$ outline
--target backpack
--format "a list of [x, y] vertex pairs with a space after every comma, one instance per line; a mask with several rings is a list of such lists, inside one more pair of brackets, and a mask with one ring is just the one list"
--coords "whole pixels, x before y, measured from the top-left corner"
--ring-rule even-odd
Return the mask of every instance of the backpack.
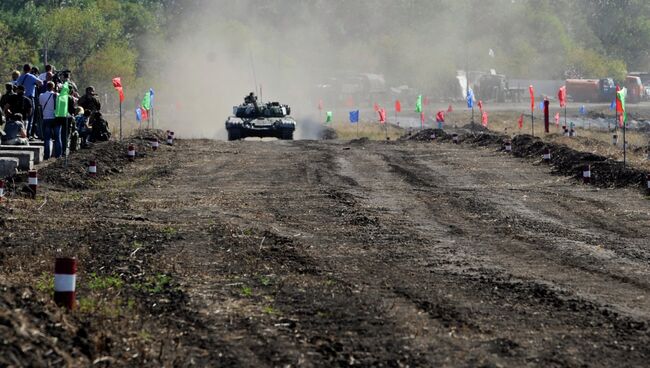
[[92, 124], [91, 122], [92, 129], [90, 139], [93, 142], [107, 141], [110, 140], [111, 134], [108, 127], [108, 123], [102, 116], [100, 112], [94, 112], [92, 118]]

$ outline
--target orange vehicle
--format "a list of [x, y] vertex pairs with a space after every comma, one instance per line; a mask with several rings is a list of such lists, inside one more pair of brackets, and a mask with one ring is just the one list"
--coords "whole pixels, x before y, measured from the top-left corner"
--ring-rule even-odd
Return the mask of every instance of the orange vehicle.
[[627, 90], [627, 101], [631, 103], [637, 103], [641, 101], [644, 97], [645, 92], [643, 85], [639, 76], [634, 76], [628, 75], [625, 79], [624, 85]]
[[566, 82], [567, 95], [570, 100], [576, 102], [606, 102], [613, 99], [615, 92], [615, 84], [611, 78], [605, 78], [603, 79], [567, 79]]

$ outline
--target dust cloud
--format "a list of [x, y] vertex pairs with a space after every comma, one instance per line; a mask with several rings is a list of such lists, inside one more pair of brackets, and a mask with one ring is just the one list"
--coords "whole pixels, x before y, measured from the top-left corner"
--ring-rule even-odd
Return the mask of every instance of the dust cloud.
[[[226, 138], [224, 121], [232, 112], [232, 107], [242, 102], [245, 95], [254, 90], [265, 101], [277, 101], [292, 106], [292, 115], [298, 122], [296, 138], [313, 139], [318, 137], [320, 123], [324, 115], [318, 111], [319, 100], [323, 100], [324, 110], [333, 110], [337, 119], [343, 119], [348, 109], [367, 108], [376, 102], [388, 107], [396, 97], [406, 105], [421, 93], [436, 98], [447, 96], [459, 97], [456, 70], [468, 67], [486, 70], [494, 66], [488, 54], [488, 45], [473, 45], [470, 49], [462, 47], [469, 38], [465, 25], [471, 23], [469, 10], [473, 1], [424, 1], [280, 0], [259, 1], [249, 0], [199, 1], [178, 1], [179, 12], [169, 23], [175, 30], [171, 39], [159, 41], [158, 47], [152, 47], [151, 57], [160, 60], [155, 71], [160, 78], [155, 82], [158, 116], [164, 127], [173, 128], [180, 137]], [[494, 0], [490, 2], [512, 4], [512, 0]]]

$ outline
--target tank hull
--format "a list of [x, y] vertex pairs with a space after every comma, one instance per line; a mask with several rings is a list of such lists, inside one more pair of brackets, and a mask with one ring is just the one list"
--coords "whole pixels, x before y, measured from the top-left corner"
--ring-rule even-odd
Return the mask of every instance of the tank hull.
[[270, 137], [286, 140], [292, 140], [296, 125], [296, 123], [292, 118], [287, 117], [276, 119], [243, 119], [235, 117], [229, 117], [225, 124], [226, 129], [228, 133], [228, 140], [232, 141], [242, 139], [249, 137], [257, 137], [261, 138]]

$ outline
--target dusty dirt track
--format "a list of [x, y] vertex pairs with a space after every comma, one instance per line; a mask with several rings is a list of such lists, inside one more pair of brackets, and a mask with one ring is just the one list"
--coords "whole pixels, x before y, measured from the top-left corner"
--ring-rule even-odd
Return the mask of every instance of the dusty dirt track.
[[[461, 145], [410, 142], [324, 141], [267, 142], [182, 141], [125, 167], [124, 171], [78, 192], [62, 186], [46, 188], [47, 203], [16, 200], [4, 228], [20, 227], [26, 231], [4, 232], [0, 249], [0, 307], [0, 333], [6, 342], [0, 348], [22, 362], [61, 364], [201, 366], [487, 366], [646, 366], [650, 359], [650, 202], [636, 189], [598, 189], [552, 173], [547, 166], [484, 148]], [[51, 269], [51, 258], [64, 252], [81, 258], [80, 295], [98, 291], [83, 288], [91, 273], [118, 276], [125, 284], [98, 293], [117, 298], [132, 298], [135, 303], [117, 316], [97, 311], [69, 315], [56, 311], [29, 280]], [[45, 347], [28, 359], [8, 345], [3, 325], [12, 326], [10, 318], [25, 319], [24, 325], [58, 339], [40, 343]], [[13, 363], [9, 355], [1, 354], [0, 365]], [[15, 340], [14, 344], [37, 341], [33, 336]], [[171, 280], [160, 285], [150, 280], [163, 276]]]

